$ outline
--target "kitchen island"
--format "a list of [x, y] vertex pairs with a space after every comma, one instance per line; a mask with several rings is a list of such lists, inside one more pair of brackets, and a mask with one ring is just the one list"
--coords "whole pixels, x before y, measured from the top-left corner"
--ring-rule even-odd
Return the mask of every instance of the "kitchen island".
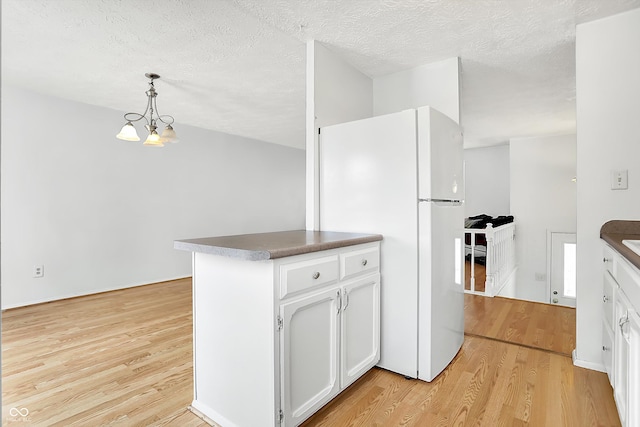
[[277, 426], [297, 426], [379, 362], [380, 235], [305, 231], [280, 232], [181, 240], [174, 242], [174, 248], [193, 252], [194, 396], [192, 411], [224, 427]]

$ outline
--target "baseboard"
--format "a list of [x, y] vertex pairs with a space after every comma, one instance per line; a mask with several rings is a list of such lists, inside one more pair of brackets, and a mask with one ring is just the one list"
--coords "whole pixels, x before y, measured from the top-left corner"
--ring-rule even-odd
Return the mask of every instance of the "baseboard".
[[221, 425], [217, 423], [212, 419], [209, 416], [205, 415], [205, 412], [211, 414], [225, 426], [237, 427], [235, 425], [219, 414], [211, 408], [204, 404], [195, 400], [187, 409], [193, 413], [205, 422], [213, 427], [221, 427]]
[[189, 278], [190, 276], [179, 276], [177, 277], [169, 278], [154, 282], [144, 282], [121, 285], [112, 288], [104, 289], [96, 289], [90, 290], [77, 294], [64, 294], [44, 299], [38, 299], [1, 307], [1, 311], [16, 309], [24, 307], [39, 305], [59, 301], [85, 297], [117, 291], [120, 291], [126, 289], [152, 285]]
[[578, 359], [576, 353], [575, 348], [572, 352], [572, 357], [573, 365], [579, 367], [588, 369], [601, 372], [606, 372], [604, 364], [591, 362]]

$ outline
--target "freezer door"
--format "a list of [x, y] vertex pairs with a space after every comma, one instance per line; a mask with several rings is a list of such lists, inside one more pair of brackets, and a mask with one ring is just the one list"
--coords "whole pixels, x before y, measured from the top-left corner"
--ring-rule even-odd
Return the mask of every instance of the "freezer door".
[[431, 382], [453, 359], [461, 347], [464, 339], [464, 299], [463, 236], [464, 214], [463, 207], [446, 204], [422, 202], [419, 205], [419, 366], [418, 378]]
[[419, 197], [426, 199], [447, 199], [464, 200], [463, 146], [463, 140], [460, 128], [456, 122], [442, 113], [430, 107], [421, 107], [418, 111], [418, 146], [419, 168]]

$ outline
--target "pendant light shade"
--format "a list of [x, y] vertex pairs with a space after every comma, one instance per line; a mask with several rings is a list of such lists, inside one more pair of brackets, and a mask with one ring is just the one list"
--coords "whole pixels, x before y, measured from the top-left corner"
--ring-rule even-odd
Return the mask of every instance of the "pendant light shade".
[[160, 139], [160, 135], [159, 137], [158, 133], [154, 130], [153, 129], [147, 138], [144, 142], [143, 145], [147, 146], [162, 147], [164, 146], [163, 142]]
[[174, 144], [179, 142], [179, 140], [174, 130], [171, 125], [167, 125], [167, 126], [162, 133], [160, 137], [160, 140], [164, 143], [172, 143]]
[[115, 136], [119, 139], [127, 141], [140, 141], [140, 139], [135, 128], [129, 120], [122, 128], [120, 132]]
[[[133, 112], [124, 114], [124, 117], [127, 122], [116, 136], [119, 139], [129, 141], [141, 141], [132, 122], [136, 122], [144, 119], [146, 129], [150, 132], [143, 145], [148, 146], [163, 147], [165, 143], [177, 143], [179, 140], [172, 126], [174, 119], [172, 116], [159, 114], [156, 102], [157, 93], [154, 86], [154, 80], [160, 78], [159, 74], [151, 73], [146, 73], [145, 76], [150, 79], [149, 84], [149, 88], [145, 93], [147, 96], [147, 107], [143, 114]], [[156, 130], [160, 122], [167, 126], [160, 137]]]

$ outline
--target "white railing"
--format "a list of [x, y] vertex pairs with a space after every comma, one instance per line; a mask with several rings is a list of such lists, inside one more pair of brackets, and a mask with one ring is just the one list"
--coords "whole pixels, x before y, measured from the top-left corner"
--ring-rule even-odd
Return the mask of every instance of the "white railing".
[[[510, 223], [494, 228], [489, 223], [486, 229], [465, 229], [465, 243], [470, 242], [465, 247], [465, 254], [471, 265], [465, 271], [469, 275], [468, 288], [466, 283], [464, 292], [492, 297], [498, 294], [510, 278], [516, 267], [515, 252], [515, 223]], [[476, 274], [476, 257], [485, 255], [485, 273], [484, 282], [481, 274]], [[477, 244], [479, 235], [483, 235], [486, 239], [486, 246]]]

